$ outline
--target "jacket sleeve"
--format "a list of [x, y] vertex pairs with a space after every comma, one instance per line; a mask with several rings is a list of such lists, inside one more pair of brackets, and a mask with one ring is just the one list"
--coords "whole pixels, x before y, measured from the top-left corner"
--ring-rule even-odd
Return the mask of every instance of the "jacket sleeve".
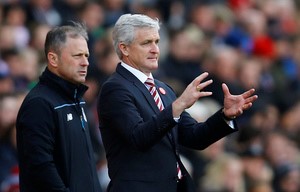
[[234, 129], [230, 127], [224, 119], [221, 113], [221, 110], [219, 110], [204, 122], [197, 123], [195, 119], [193, 119], [186, 111], [181, 115], [181, 119], [178, 125], [178, 136], [179, 144], [190, 148], [202, 150], [206, 148], [213, 143], [231, 133], [238, 131], [237, 123], [234, 120]]
[[20, 111], [17, 122], [17, 138], [18, 150], [19, 158], [22, 164], [21, 169], [23, 168], [26, 174], [24, 177], [32, 183], [37, 188], [44, 191], [69, 191], [64, 184], [58, 173], [58, 172], [54, 163], [53, 153], [55, 142], [54, 112], [50, 105], [45, 101], [41, 99], [33, 99], [24, 104]]

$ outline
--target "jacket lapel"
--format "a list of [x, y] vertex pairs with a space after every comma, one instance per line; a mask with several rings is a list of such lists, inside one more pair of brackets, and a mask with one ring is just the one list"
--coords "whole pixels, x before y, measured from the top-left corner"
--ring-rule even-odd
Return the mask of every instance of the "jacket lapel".
[[[130, 72], [121, 65], [119, 63], [115, 71], [118, 73], [130, 82], [138, 89], [140, 90], [151, 107], [155, 112], [157, 114], [161, 113], [160, 112], [152, 96], [149, 91], [143, 83], [136, 77]], [[160, 96], [165, 107], [171, 104], [172, 100], [171, 93], [169, 93], [170, 89], [164, 84], [160, 82], [155, 80], [156, 87], [158, 90]], [[177, 135], [175, 129], [172, 129], [167, 135], [167, 137], [171, 145], [176, 148], [177, 139]], [[159, 89], [162, 88], [167, 92], [164, 94], [162, 94]]]
[[136, 88], [140, 90], [151, 107], [155, 112], [156, 114], [160, 112], [152, 96], [149, 91], [143, 83], [136, 77], [130, 72], [119, 64], [118, 65], [116, 69], [116, 72], [123, 76], [126, 79], [132, 83]]

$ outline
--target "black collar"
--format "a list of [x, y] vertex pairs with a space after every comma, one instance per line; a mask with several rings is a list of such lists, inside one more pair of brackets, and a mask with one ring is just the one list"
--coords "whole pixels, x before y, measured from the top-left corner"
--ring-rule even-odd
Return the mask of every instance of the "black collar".
[[77, 85], [70, 82], [60, 77], [53, 73], [46, 67], [46, 68], [40, 77], [40, 83], [44, 84], [51, 87], [55, 90], [64, 94], [68, 97], [75, 99], [77, 99], [81, 98], [88, 88], [86, 85], [82, 84]]

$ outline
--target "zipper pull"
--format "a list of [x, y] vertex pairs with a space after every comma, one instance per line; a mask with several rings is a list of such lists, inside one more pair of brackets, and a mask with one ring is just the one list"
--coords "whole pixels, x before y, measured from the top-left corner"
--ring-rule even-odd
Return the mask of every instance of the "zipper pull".
[[82, 114], [80, 117], [82, 129], [85, 130], [84, 122]]

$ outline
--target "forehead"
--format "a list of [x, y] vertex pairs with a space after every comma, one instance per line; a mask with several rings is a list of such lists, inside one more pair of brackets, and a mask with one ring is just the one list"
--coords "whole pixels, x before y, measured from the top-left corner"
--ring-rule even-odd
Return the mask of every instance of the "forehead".
[[87, 43], [85, 38], [81, 36], [72, 37], [68, 36], [67, 36], [66, 40], [66, 44], [74, 44]]
[[80, 37], [82, 36], [74, 38], [68, 37], [67, 37], [66, 41], [63, 47], [62, 48], [62, 49], [67, 51], [78, 50], [84, 50], [86, 51], [88, 49], [87, 42], [84, 37]]
[[150, 39], [155, 40], [160, 38], [158, 30], [154, 28], [144, 27], [146, 28], [139, 28], [135, 30], [135, 40], [140, 40], [140, 41], [144, 40], [148, 40]]

